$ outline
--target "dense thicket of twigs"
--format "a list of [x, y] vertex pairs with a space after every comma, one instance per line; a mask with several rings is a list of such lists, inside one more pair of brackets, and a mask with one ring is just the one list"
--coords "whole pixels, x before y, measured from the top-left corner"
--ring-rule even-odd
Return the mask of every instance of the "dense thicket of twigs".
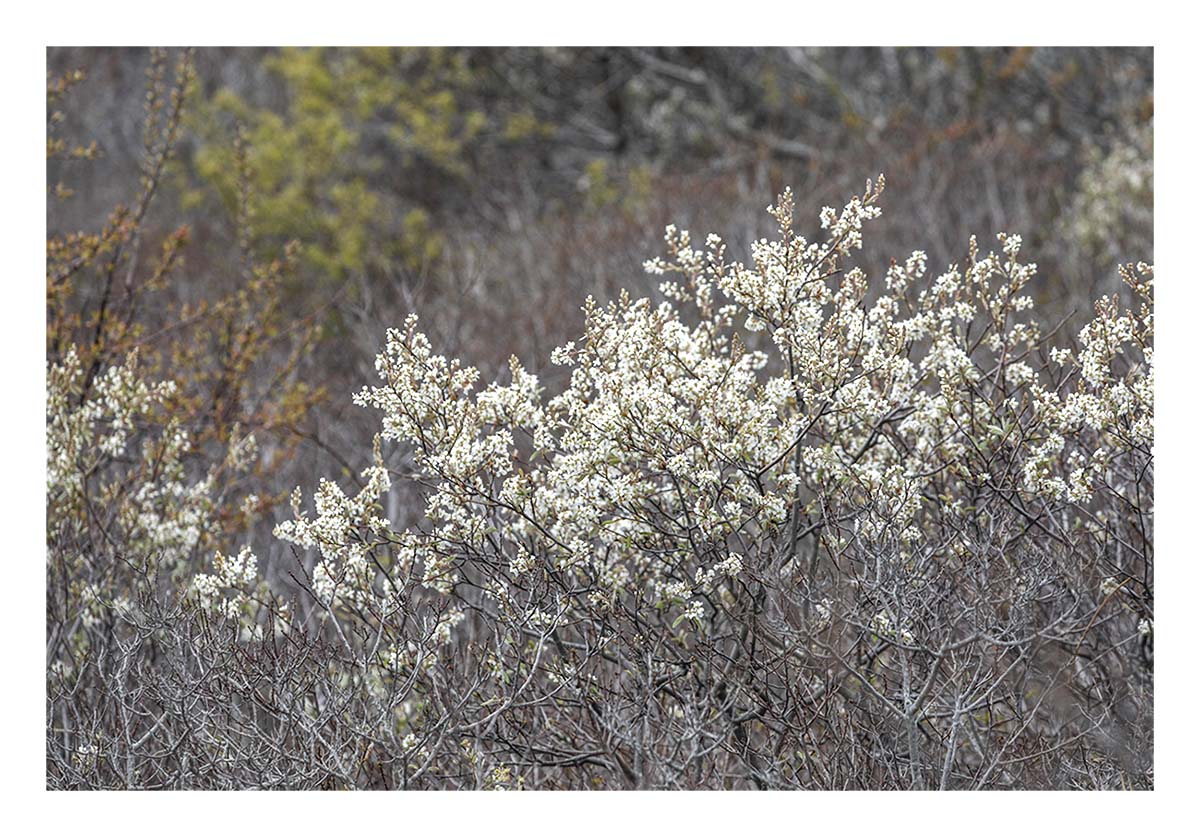
[[47, 787], [58, 788], [1142, 788], [1153, 787], [1153, 567], [1152, 56], [1143, 50], [663, 49], [51, 51], [48, 91], [47, 408]]

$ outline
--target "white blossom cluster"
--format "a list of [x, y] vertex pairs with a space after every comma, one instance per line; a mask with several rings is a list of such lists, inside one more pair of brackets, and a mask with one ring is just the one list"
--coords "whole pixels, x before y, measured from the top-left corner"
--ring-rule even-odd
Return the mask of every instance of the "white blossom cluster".
[[219, 614], [230, 619], [237, 619], [243, 614], [249, 601], [245, 591], [253, 589], [259, 581], [257, 559], [248, 547], [244, 547], [236, 556], [225, 556], [217, 551], [212, 562], [213, 573], [197, 574], [192, 581], [192, 589], [202, 607], [210, 612]]
[[[169, 422], [160, 431], [145, 432], [175, 388], [173, 382], [148, 383], [139, 376], [136, 353], [125, 364], [101, 370], [85, 392], [86, 373], [73, 346], [47, 373], [47, 473], [48, 521], [53, 530], [87, 524], [89, 503], [98, 508], [119, 528], [124, 550], [169, 568], [187, 558], [208, 530], [214, 506], [214, 473], [197, 478], [188, 475], [183, 461], [190, 448], [190, 437], [177, 423]], [[229, 465], [245, 467], [254, 456], [253, 437], [247, 437], [232, 446]]]
[[374, 573], [367, 556], [370, 533], [386, 531], [387, 523], [375, 515], [375, 499], [389, 488], [390, 482], [386, 469], [376, 466], [362, 473], [367, 485], [356, 495], [348, 498], [334, 482], [322, 480], [314, 499], [316, 515], [311, 520], [301, 513], [302, 499], [298, 490], [293, 494], [292, 505], [295, 519], [278, 524], [275, 530], [276, 537], [306, 548], [316, 548], [323, 558], [313, 569], [312, 590], [319, 601], [328, 606], [340, 597], [359, 604], [365, 604]]
[[[225, 476], [249, 468], [257, 454], [252, 436], [236, 436], [223, 460], [199, 475], [188, 465], [191, 437], [170, 415], [168, 402], [176, 390], [172, 381], [152, 383], [141, 375], [136, 354], [131, 354], [124, 364], [87, 369], [75, 347], [69, 347], [59, 362], [51, 365], [47, 374], [47, 520], [50, 572], [74, 594], [69, 599], [85, 627], [131, 611], [135, 588], [158, 575], [184, 575], [205, 543], [218, 531], [216, 510], [223, 499]], [[244, 601], [244, 592], [257, 583], [254, 558], [247, 552], [236, 558], [216, 557], [216, 574], [196, 577], [195, 586], [206, 606], [218, 606], [217, 586], [232, 591], [219, 607], [227, 613]]]

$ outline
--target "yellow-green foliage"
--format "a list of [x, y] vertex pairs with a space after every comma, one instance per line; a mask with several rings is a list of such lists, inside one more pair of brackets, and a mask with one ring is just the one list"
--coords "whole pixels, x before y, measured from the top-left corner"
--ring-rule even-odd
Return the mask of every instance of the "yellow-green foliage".
[[233, 124], [241, 123], [247, 140], [254, 193], [252, 210], [256, 237], [262, 245], [296, 238], [304, 243], [302, 258], [319, 274], [335, 280], [376, 265], [400, 262], [412, 268], [438, 258], [445, 244], [429, 212], [438, 195], [429, 193], [431, 182], [450, 189], [461, 185], [470, 173], [469, 152], [484, 141], [518, 142], [543, 137], [549, 129], [528, 112], [487, 114], [477, 103], [489, 100], [480, 90], [480, 73], [469, 66], [467, 53], [437, 48], [289, 49], [269, 56], [264, 64], [283, 83], [283, 107], [258, 106], [226, 88], [219, 91], [193, 113], [193, 126], [201, 139], [193, 159], [198, 180], [184, 198], [192, 207], [203, 203], [214, 190], [231, 214], [238, 200], [230, 137]]
[[581, 185], [584, 190], [589, 208], [595, 210], [618, 208], [629, 211], [635, 210], [651, 198], [655, 181], [653, 171], [648, 165], [640, 164], [623, 169], [612, 165], [608, 159], [597, 156], [586, 165]]

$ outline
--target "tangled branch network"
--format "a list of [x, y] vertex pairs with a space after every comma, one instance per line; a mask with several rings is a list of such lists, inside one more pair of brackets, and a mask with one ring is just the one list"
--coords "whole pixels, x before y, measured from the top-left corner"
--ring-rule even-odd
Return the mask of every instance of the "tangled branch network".
[[[50, 651], [48, 781], [57, 786], [489, 788], [804, 788], [1143, 787], [1152, 785], [1153, 533], [1153, 269], [1144, 263], [1122, 269], [1126, 291], [1102, 299], [1079, 331], [1036, 321], [1036, 265], [1022, 260], [1022, 237], [1000, 234], [994, 253], [970, 239], [962, 262], [933, 277], [920, 250], [873, 280], [854, 261], [884, 189], [882, 176], [841, 208], [823, 208], [814, 240], [796, 230], [790, 190], [769, 209], [778, 234], [753, 243], [748, 262], [731, 261], [722, 238], [666, 228], [665, 255], [644, 264], [661, 282], [653, 298], [586, 299], [583, 337], [553, 350], [551, 363], [569, 368], [569, 383], [553, 398], [514, 357], [504, 379], [482, 386], [477, 370], [437, 353], [414, 316], [388, 334], [374, 365], [379, 379], [353, 399], [381, 416], [372, 465], [352, 490], [321, 479], [308, 508], [300, 488], [275, 533], [293, 557], [269, 585], [249, 547], [198, 569], [181, 558], [219, 506], [220, 476], [255, 454], [247, 438], [220, 469], [190, 485], [171, 464], [177, 437], [147, 440], [138, 485], [115, 505], [106, 547], [132, 563], [75, 591], [62, 570], [66, 620]], [[128, 481], [131, 416], [150, 407], [161, 385], [139, 382], [134, 365], [115, 369], [83, 400], [70, 362], [50, 370], [50, 562], [69, 562], [83, 508], [107, 468]], [[403, 485], [418, 505], [388, 516], [384, 499]], [[84, 694], [118, 694], [117, 709], [87, 711]]]

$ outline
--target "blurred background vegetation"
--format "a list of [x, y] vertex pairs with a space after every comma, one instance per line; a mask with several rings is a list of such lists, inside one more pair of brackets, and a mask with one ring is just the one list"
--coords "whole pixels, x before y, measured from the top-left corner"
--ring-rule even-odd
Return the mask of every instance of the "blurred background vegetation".
[[811, 230], [822, 205], [839, 205], [879, 171], [889, 178], [884, 210], [862, 257], [874, 277], [916, 248], [928, 250], [932, 270], [964, 259], [970, 234], [1021, 233], [1041, 273], [1033, 293], [1047, 320], [1089, 309], [1096, 296], [1118, 290], [1117, 262], [1153, 259], [1153, 53], [1150, 49], [952, 48], [666, 48], [199, 49], [192, 52], [52, 47], [48, 52], [48, 354], [73, 340], [113, 359], [133, 347], [157, 351], [162, 374], [183, 379], [188, 416], [220, 443], [236, 428], [257, 432], [265, 464], [255, 497], [266, 520], [271, 503], [308, 475], [341, 467], [348, 483], [363, 465], [342, 452], [369, 450], [371, 416], [350, 406], [349, 394], [367, 381], [385, 330], [416, 309], [441, 351], [480, 366], [486, 379], [514, 354], [553, 388], [564, 372], [547, 364], [550, 350], [580, 333], [585, 294], [605, 300], [624, 287], [641, 296], [658, 292], [640, 264], [660, 252], [662, 227], [671, 222], [700, 234], [718, 230], [738, 255], [770, 228], [764, 208], [785, 184], [794, 187], [801, 228]]

